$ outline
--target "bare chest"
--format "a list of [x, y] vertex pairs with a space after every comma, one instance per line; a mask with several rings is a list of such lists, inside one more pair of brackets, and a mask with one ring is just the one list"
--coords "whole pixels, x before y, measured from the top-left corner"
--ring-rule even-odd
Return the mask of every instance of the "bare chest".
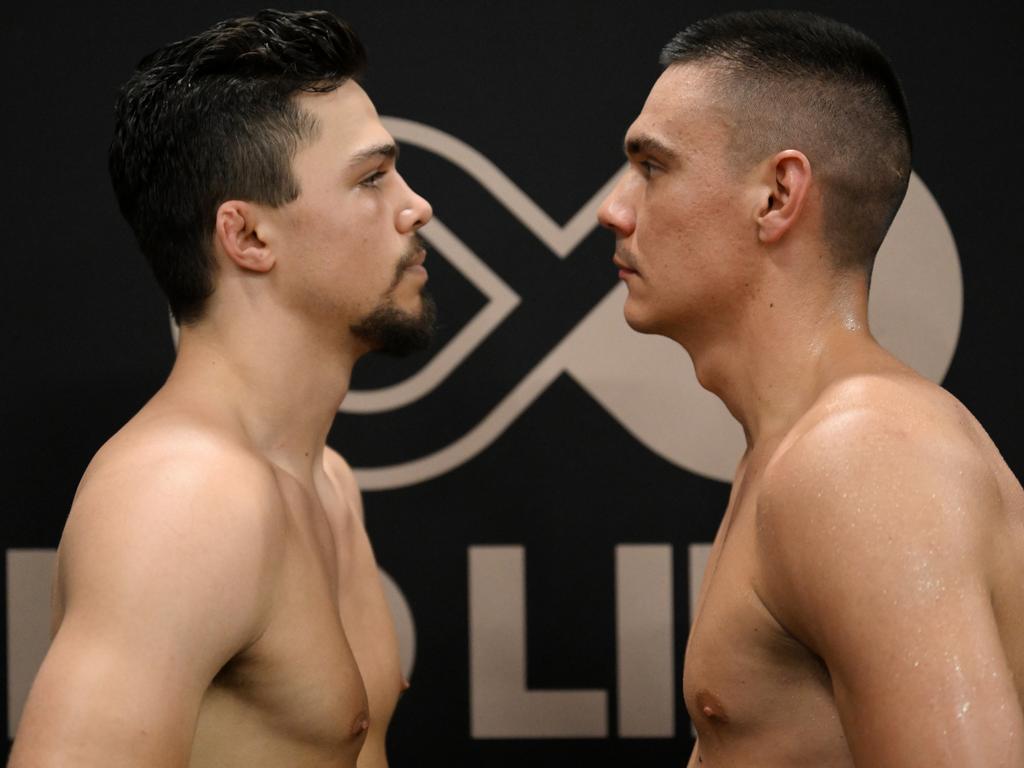
[[702, 584], [684, 660], [684, 700], [699, 737], [706, 764], [803, 765], [809, 759], [819, 760], [815, 765], [846, 765], [847, 752], [831, 692], [830, 679], [823, 665], [776, 621], [759, 596], [759, 557], [756, 527], [756, 487], [735, 495], [714, 543]]
[[[228, 665], [214, 681], [204, 699], [195, 746], [201, 747], [204, 717], [217, 728], [210, 729], [212, 741], [233, 741], [231, 749], [237, 751], [239, 737], [266, 744], [263, 754], [274, 753], [270, 743], [284, 748], [291, 764], [308, 749], [315, 753], [302, 758], [312, 765], [353, 765], [365, 742], [385, 730], [401, 688], [397, 647], [372, 552], [360, 521], [336, 497], [322, 499], [299, 488], [284, 488], [288, 525], [268, 626], [256, 642]], [[264, 765], [256, 755], [251, 765]]]

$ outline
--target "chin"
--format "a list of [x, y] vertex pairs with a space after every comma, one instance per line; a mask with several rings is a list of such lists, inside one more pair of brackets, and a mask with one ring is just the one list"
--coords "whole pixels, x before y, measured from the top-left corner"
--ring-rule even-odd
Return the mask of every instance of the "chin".
[[408, 305], [405, 310], [408, 314], [416, 316], [422, 315], [424, 311], [424, 301], [422, 293], [417, 293], [414, 297], [409, 300]]
[[656, 334], [661, 332], [655, 320], [647, 313], [640, 311], [627, 300], [623, 309], [624, 318], [628, 326], [633, 330], [640, 333], [649, 334]]
[[417, 315], [423, 311], [424, 299], [423, 288], [413, 291], [408, 291], [401, 295], [394, 296], [392, 300], [395, 307], [405, 313], [412, 315]]

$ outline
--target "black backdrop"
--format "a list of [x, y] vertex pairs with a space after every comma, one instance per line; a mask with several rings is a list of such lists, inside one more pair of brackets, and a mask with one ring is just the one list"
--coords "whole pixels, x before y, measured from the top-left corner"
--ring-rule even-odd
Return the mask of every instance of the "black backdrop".
[[[688, 622], [687, 544], [710, 541], [728, 497], [727, 484], [688, 472], [645, 448], [569, 375], [558, 375], [483, 451], [434, 478], [366, 493], [367, 522], [381, 564], [403, 591], [416, 624], [414, 683], [393, 720], [389, 752], [396, 767], [426, 762], [435, 754], [452, 765], [562, 765], [566, 758], [585, 758], [589, 764], [681, 764], [690, 746], [689, 728], [676, 683], [673, 738], [627, 738], [617, 730], [614, 547], [630, 543], [671, 544], [674, 555], [674, 676], [678, 678]], [[19, 3], [7, 9], [0, 34], [4, 101], [3, 356], [3, 548], [54, 548], [78, 479], [94, 450], [158, 388], [173, 361], [173, 345], [163, 301], [117, 212], [104, 167], [115, 91], [143, 52], [259, 6], [240, 2], [100, 3]], [[559, 225], [567, 222], [622, 165], [621, 138], [658, 73], [657, 52], [674, 31], [694, 19], [734, 7], [722, 2], [658, 3], [412, 3], [360, 1], [325, 5], [354, 24], [371, 53], [366, 87], [381, 114], [425, 123], [463, 141], [490, 160]], [[1024, 466], [1019, 286], [1024, 275], [1020, 180], [1024, 175], [1020, 138], [1021, 24], [1019, 5], [819, 2], [799, 4], [861, 27], [887, 50], [905, 84], [915, 129], [915, 169], [939, 202], [956, 240], [963, 274], [964, 307], [960, 341], [944, 384], [980, 418], [1019, 477]], [[610, 234], [594, 229], [561, 259], [466, 174], [432, 153], [410, 145], [400, 165], [410, 184], [432, 201], [438, 217], [520, 296], [520, 303], [429, 396], [386, 413], [341, 415], [329, 440], [358, 468], [398, 464], [444, 449], [476, 427], [614, 285]], [[527, 688], [608, 690], [606, 738], [473, 738], [471, 733], [468, 547], [513, 544], [526, 552]], [[487, 302], [487, 296], [436, 255], [429, 265], [444, 324], [440, 348]], [[355, 385], [366, 389], [397, 383], [426, 363], [426, 356], [404, 364], [368, 361], [357, 369]]]

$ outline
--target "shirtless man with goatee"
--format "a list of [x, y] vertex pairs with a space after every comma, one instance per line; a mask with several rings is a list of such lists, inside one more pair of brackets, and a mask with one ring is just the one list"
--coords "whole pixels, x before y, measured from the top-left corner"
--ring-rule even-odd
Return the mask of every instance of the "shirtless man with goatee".
[[360, 495], [348, 465], [324, 443], [358, 358], [374, 349], [400, 354], [425, 345], [433, 322], [418, 231], [431, 217], [431, 206], [409, 188], [396, 169], [397, 148], [356, 79], [366, 63], [363, 47], [347, 25], [327, 12], [268, 12], [228, 21], [149, 55], [121, 90], [109, 165], [120, 205], [181, 327], [178, 356], [165, 386], [97, 454], [81, 481], [60, 544], [54, 594], [54, 638], [27, 701], [9, 763], [16, 768], [224, 767], [380, 768], [387, 765], [384, 734], [403, 686], [396, 637], [363, 523]]
[[685, 656], [683, 693], [698, 736], [690, 768], [1022, 768], [1024, 758], [1024, 491], [979, 423], [947, 392], [924, 379], [879, 346], [868, 329], [868, 289], [874, 256], [905, 194], [911, 170], [910, 130], [902, 91], [890, 65], [875, 44], [849, 27], [808, 13], [735, 13], [694, 24], [676, 36], [663, 51], [664, 71], [624, 139], [630, 167], [601, 207], [600, 220], [617, 238], [615, 261], [628, 288], [624, 317], [635, 330], [672, 337], [690, 354], [700, 383], [720, 397], [745, 430], [747, 445], [705, 574]]

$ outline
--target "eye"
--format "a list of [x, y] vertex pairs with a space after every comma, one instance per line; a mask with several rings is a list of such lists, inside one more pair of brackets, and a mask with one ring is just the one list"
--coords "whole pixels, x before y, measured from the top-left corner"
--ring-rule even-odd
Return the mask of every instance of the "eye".
[[638, 161], [637, 165], [641, 168], [641, 172], [644, 177], [649, 178], [655, 173], [661, 170], [661, 167], [649, 160], [646, 159]]
[[379, 186], [379, 181], [386, 175], [387, 171], [385, 170], [376, 170], [359, 182], [360, 186], [369, 187], [375, 187]]

